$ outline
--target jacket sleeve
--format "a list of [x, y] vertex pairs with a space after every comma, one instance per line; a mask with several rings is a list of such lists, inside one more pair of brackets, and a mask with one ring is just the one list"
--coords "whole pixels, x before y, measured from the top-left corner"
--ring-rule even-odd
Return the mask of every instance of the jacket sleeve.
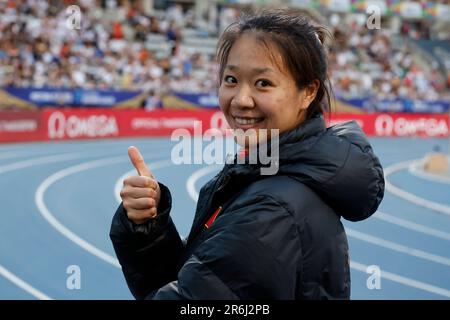
[[137, 225], [130, 221], [122, 204], [118, 208], [113, 218], [110, 231], [110, 238], [127, 282], [129, 289], [136, 299], [142, 299], [155, 289], [157, 289], [176, 278], [177, 263], [180, 255], [184, 248], [184, 245], [169, 214], [171, 207], [171, 197], [169, 189], [159, 182], [161, 190], [161, 198], [158, 209], [158, 214], [155, 219], [151, 219], [145, 224]]
[[[219, 216], [210, 228], [202, 242], [193, 252], [178, 273], [178, 279], [151, 293], [147, 299], [205, 299], [224, 300], [247, 299], [269, 299], [275, 297], [292, 297], [296, 283], [295, 277], [301, 252], [298, 231], [291, 215], [286, 208], [268, 196], [258, 197], [246, 200], [245, 204]], [[281, 257], [287, 263], [281, 264], [277, 260]]]

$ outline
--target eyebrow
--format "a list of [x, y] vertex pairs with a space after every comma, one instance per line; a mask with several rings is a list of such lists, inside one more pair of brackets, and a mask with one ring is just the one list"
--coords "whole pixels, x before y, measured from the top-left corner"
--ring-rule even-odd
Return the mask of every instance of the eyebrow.
[[[274, 72], [274, 70], [266, 67], [267, 68], [255, 68], [251, 69], [252, 73], [259, 74], [267, 72]], [[234, 65], [226, 65], [225, 69], [228, 69], [232, 71], [236, 71], [240, 68]]]

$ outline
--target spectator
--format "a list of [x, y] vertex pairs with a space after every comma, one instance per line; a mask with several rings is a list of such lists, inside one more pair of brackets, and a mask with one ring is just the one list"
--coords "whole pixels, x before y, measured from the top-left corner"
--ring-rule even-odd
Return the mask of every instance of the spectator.
[[[181, 30], [183, 26], [196, 27], [192, 9], [184, 12], [180, 5], [171, 6], [162, 17], [158, 15], [149, 16], [143, 11], [140, 1], [121, 1], [113, 0], [91, 1], [84, 0], [78, 2], [83, 14], [83, 22], [80, 30], [67, 29], [65, 8], [73, 2], [24, 0], [20, 2], [12, 1], [0, 2], [0, 86], [37, 87], [46, 86], [115, 89], [146, 90], [165, 84], [164, 90], [177, 89], [193, 91], [215, 92], [216, 84], [210, 75], [218, 68], [212, 56], [195, 50], [186, 50]], [[450, 78], [448, 69], [442, 75], [437, 66], [424, 66], [416, 63], [415, 52], [406, 46], [391, 42], [392, 36], [387, 29], [370, 31], [366, 27], [364, 21], [347, 21], [335, 13], [329, 19], [334, 31], [334, 45], [329, 55], [330, 67], [330, 78], [338, 95], [347, 98], [376, 95], [379, 99], [393, 97], [427, 99], [450, 99]], [[236, 20], [239, 13], [236, 8], [222, 7], [220, 13], [219, 29]], [[417, 29], [417, 37], [429, 34], [429, 29], [426, 24], [402, 23], [402, 32], [406, 35]], [[151, 52], [149, 47], [157, 36], [165, 36], [168, 41], [162, 49]], [[202, 35], [207, 30], [198, 30]], [[168, 75], [169, 80], [161, 78]]]
[[150, 111], [155, 110], [159, 108], [162, 108], [162, 101], [161, 96], [157, 93], [155, 91], [151, 90], [148, 94], [145, 100], [144, 99], [143, 107], [146, 111]]

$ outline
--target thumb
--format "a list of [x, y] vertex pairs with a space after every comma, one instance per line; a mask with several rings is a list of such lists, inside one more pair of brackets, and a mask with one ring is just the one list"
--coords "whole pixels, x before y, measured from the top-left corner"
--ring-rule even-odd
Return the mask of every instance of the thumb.
[[145, 163], [144, 159], [141, 154], [137, 147], [133, 147], [135, 146], [130, 146], [128, 149], [128, 154], [131, 161], [133, 165], [136, 169], [139, 175], [141, 176], [145, 176], [153, 178], [153, 176], [148, 167]]

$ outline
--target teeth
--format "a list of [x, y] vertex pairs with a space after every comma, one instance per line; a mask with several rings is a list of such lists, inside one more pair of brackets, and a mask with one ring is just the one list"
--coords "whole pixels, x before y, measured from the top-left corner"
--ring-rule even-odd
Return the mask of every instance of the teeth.
[[237, 123], [241, 125], [245, 125], [254, 124], [259, 122], [263, 119], [261, 118], [243, 118], [235, 117], [236, 124]]

